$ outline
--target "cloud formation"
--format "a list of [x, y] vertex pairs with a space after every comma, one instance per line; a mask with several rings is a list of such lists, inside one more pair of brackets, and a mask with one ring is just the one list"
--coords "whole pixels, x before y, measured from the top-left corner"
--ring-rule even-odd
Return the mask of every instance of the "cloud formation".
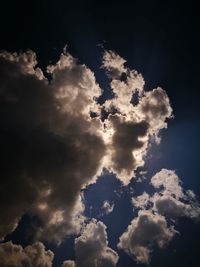
[[50, 239], [58, 242], [67, 234], [79, 231], [82, 219], [81, 214], [84, 208], [81, 200], [80, 191], [97, 176], [105, 150], [104, 142], [98, 133], [102, 121], [90, 118], [90, 112], [96, 104], [94, 98], [98, 96], [101, 91], [95, 80], [93, 73], [83, 65], [79, 65], [69, 54], [62, 54], [60, 59], [55, 66], [49, 66], [48, 70], [52, 76], [51, 83], [44, 77], [41, 70], [35, 67], [37, 62], [35, 52], [30, 51], [21, 54], [2, 52], [0, 56], [0, 71], [1, 75], [0, 82], [0, 94], [1, 148], [2, 177], [0, 191], [0, 207], [1, 211], [0, 228], [0, 234], [1, 238], [13, 230], [24, 213], [30, 212], [39, 216], [43, 222], [37, 236], [43, 239]]
[[103, 203], [102, 208], [103, 212], [107, 215], [111, 213], [113, 210], [115, 205], [110, 203], [108, 200], [105, 200]]
[[[144, 80], [141, 74], [127, 67], [124, 59], [112, 51], [105, 51], [103, 58], [103, 67], [108, 75], [112, 97], [111, 99], [104, 99], [104, 103], [100, 104], [98, 100], [103, 91], [96, 81], [94, 73], [87, 67], [64, 50], [56, 64], [47, 66], [48, 79], [37, 65], [36, 54], [32, 51], [17, 54], [4, 51], [0, 52], [0, 122], [1, 126], [0, 157], [2, 165], [2, 176], [0, 190], [0, 236], [2, 240], [17, 227], [22, 216], [27, 213], [35, 215], [39, 218], [39, 226], [35, 230], [34, 241], [45, 240], [59, 244], [67, 235], [75, 234], [80, 236], [75, 239], [75, 249], [76, 257], [75, 261], [66, 260], [61, 267], [115, 267], [118, 260], [118, 254], [108, 246], [106, 227], [103, 223], [94, 220], [85, 226], [83, 194], [84, 190], [88, 185], [93, 184], [105, 169], [112, 173], [121, 181], [123, 185], [127, 185], [135, 175], [137, 168], [143, 166], [152, 138], [159, 140], [159, 131], [167, 126], [167, 120], [172, 117], [172, 110], [169, 99], [165, 91], [159, 87], [147, 92], [144, 91]], [[187, 195], [182, 194], [180, 183], [176, 181], [175, 174], [166, 172], [160, 176], [155, 174], [151, 182], [155, 188], [163, 187], [161, 192], [152, 196], [143, 195], [132, 201], [135, 206], [142, 209], [126, 231], [120, 238], [118, 246], [139, 261], [147, 263], [154, 245], [164, 247], [171, 239], [176, 232], [172, 227], [167, 225], [165, 217], [167, 212], [173, 216], [183, 216], [196, 217], [195, 201], [184, 204], [179, 200]], [[25, 248], [9, 243], [1, 244], [2, 266], [14, 266], [14, 258], [19, 266], [25, 264], [41, 267], [52, 267], [53, 253], [46, 251], [42, 243], [37, 242]], [[115, 206], [106, 201], [102, 208], [106, 214], [111, 212]], [[11, 263], [6, 261], [8, 250], [17, 252]], [[32, 256], [33, 251], [44, 260], [44, 264], [36, 261]], [[188, 191], [187, 199], [193, 199], [192, 192]], [[175, 186], [170, 184], [172, 178], [177, 182]], [[171, 214], [176, 210], [178, 215]], [[153, 206], [149, 210], [149, 202]], [[30, 262], [26, 263], [29, 256]]]
[[161, 248], [167, 245], [172, 238], [176, 232], [172, 227], [168, 227], [165, 217], [158, 214], [154, 214], [148, 210], [140, 210], [138, 216], [134, 219], [133, 219], [126, 232], [123, 233], [117, 246], [122, 249], [132, 257], [137, 259], [137, 261], [145, 264], [149, 263], [150, 254], [154, 245], [156, 245]]
[[[90, 184], [94, 183], [104, 168], [115, 174], [124, 184], [128, 184], [133, 176], [136, 169], [144, 164], [144, 157], [148, 150], [149, 141], [152, 136], [157, 135], [159, 130], [166, 126], [166, 119], [170, 118], [172, 110], [166, 92], [160, 88], [144, 93], [144, 79], [137, 71], [131, 70], [125, 66], [125, 60], [112, 51], [105, 51], [103, 58], [103, 66], [109, 74], [111, 86], [114, 96], [112, 100], [106, 100], [101, 106], [97, 100], [102, 95], [102, 90], [97, 83], [93, 72], [83, 64], [81, 64], [66, 51], [61, 54], [60, 58], [56, 64], [47, 66], [47, 71], [50, 76], [49, 80], [45, 77], [41, 69], [37, 67], [36, 54], [32, 51], [18, 54], [1, 51], [0, 56], [0, 97], [1, 149], [2, 177], [0, 191], [0, 207], [1, 211], [0, 224], [0, 238], [3, 238], [17, 227], [19, 221], [23, 214], [28, 213], [37, 215], [41, 221], [41, 225], [36, 234], [36, 239], [46, 239], [59, 243], [64, 236], [73, 233], [78, 233], [84, 220], [83, 212], [84, 208], [80, 191]], [[138, 103], [132, 103], [132, 99], [137, 93]], [[102, 118], [103, 109], [108, 113], [107, 118]], [[156, 117], [156, 125], [152, 119]], [[6, 195], [9, 190], [9, 199]]]
[[52, 267], [52, 265], [54, 254], [49, 250], [47, 251], [42, 243], [40, 242], [28, 246], [23, 249], [20, 245], [16, 245], [11, 242], [5, 242], [7, 243], [0, 244], [0, 266], [3, 267]]
[[76, 261], [65, 261], [63, 267], [73, 266], [80, 267], [115, 267], [119, 258], [117, 253], [108, 246], [108, 242], [107, 238], [106, 227], [101, 221], [97, 222], [96, 220], [92, 220], [89, 224], [87, 224], [82, 233], [79, 237], [75, 239], [75, 249]]
[[104, 121], [107, 132], [105, 142], [108, 143], [109, 150], [106, 157], [106, 164], [107, 169], [115, 174], [124, 184], [128, 184], [134, 175], [137, 168], [144, 165], [144, 158], [148, 151], [149, 143], [150, 138], [154, 137], [157, 142], [159, 140], [158, 136], [160, 130], [167, 127], [166, 120], [167, 119], [172, 117], [172, 110], [169, 99], [165, 91], [159, 87], [147, 92], [144, 91], [144, 79], [136, 70], [132, 70], [125, 66], [126, 61], [122, 59], [119, 55], [111, 51], [106, 51], [103, 60], [103, 66], [106, 70], [110, 79], [111, 90], [113, 94], [113, 98], [105, 101], [102, 107], [109, 114], [106, 120]]
[[118, 247], [123, 250], [138, 262], [149, 264], [151, 253], [155, 246], [162, 248], [166, 246], [173, 237], [178, 232], [175, 228], [175, 219], [185, 216], [194, 219], [200, 219], [200, 206], [196, 199], [195, 194], [190, 190], [184, 192], [184, 191], [181, 185], [181, 181], [174, 171], [165, 169], [163, 169], [151, 178], [151, 183], [155, 189], [160, 190], [151, 196], [145, 192], [141, 195], [131, 199], [135, 208], [139, 209], [137, 217], [133, 219], [127, 230], [122, 235], [118, 244]]

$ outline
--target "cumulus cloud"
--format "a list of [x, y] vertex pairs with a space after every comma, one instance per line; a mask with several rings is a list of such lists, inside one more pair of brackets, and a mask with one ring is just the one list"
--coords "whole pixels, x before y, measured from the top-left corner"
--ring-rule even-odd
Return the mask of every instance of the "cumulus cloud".
[[150, 199], [150, 197], [148, 193], [144, 192], [143, 193], [143, 194], [135, 198], [132, 198], [132, 202], [135, 207], [137, 208], [146, 209], [147, 206]]
[[151, 91], [145, 92], [143, 98], [141, 99], [139, 104], [137, 108], [138, 108], [138, 112], [141, 113], [141, 116], [144, 116], [146, 121], [150, 124], [152, 133], [158, 131], [163, 128], [167, 128], [166, 119], [172, 117], [172, 110], [169, 99], [166, 93], [162, 88], [158, 87], [159, 88], [154, 89]]
[[[4, 237], [16, 228], [20, 219], [24, 213], [34, 213], [41, 219], [41, 224], [36, 234], [37, 239], [47, 239], [51, 241], [60, 242], [64, 236], [73, 233], [78, 233], [84, 220], [83, 212], [84, 208], [80, 191], [90, 184], [94, 183], [104, 167], [115, 174], [124, 184], [128, 184], [133, 176], [136, 169], [144, 164], [144, 157], [148, 150], [150, 138], [166, 125], [166, 119], [170, 117], [172, 111], [166, 92], [160, 88], [144, 93], [144, 78], [135, 70], [131, 70], [125, 66], [125, 60], [112, 51], [105, 51], [103, 58], [103, 66], [110, 75], [111, 87], [113, 91], [113, 99], [107, 100], [101, 106], [97, 100], [103, 91], [96, 82], [94, 73], [83, 64], [81, 64], [65, 50], [56, 64], [47, 66], [50, 78], [46, 79], [41, 69], [37, 67], [36, 54], [32, 51], [18, 54], [1, 51], [0, 56], [0, 114], [1, 132], [0, 151], [2, 167], [2, 175], [0, 191], [0, 207], [1, 211], [0, 224], [0, 239]], [[108, 117], [102, 118], [103, 109], [108, 113]], [[137, 95], [138, 103], [133, 103], [132, 98]], [[159, 123], [155, 124], [153, 120], [154, 116]]]
[[35, 52], [28, 51], [22, 54], [0, 52], [0, 93], [1, 151], [2, 175], [0, 191], [0, 207], [1, 211], [0, 228], [0, 234], [1, 238], [13, 230], [24, 213], [31, 212], [41, 217], [42, 223], [37, 235], [42, 238], [49, 239], [59, 242], [66, 234], [79, 231], [82, 218], [81, 214], [84, 208], [81, 199], [80, 190], [90, 183], [94, 181], [99, 172], [101, 161], [105, 152], [105, 146], [103, 140], [98, 132], [101, 127], [101, 120], [90, 118], [90, 111], [98, 109], [95, 99], [101, 91], [95, 80], [93, 73], [84, 65], [78, 64], [70, 54], [62, 54], [60, 59], [55, 66], [49, 66], [48, 70], [52, 76], [51, 83], [44, 77], [41, 70], [34, 67], [37, 63]]
[[173, 170], [162, 169], [162, 170], [154, 175], [151, 179], [151, 183], [156, 189], [160, 189], [160, 191], [155, 193], [149, 200], [153, 205], [153, 209], [161, 214], [162, 214], [171, 218], [175, 218], [183, 216], [189, 217], [195, 219], [200, 218], [200, 206], [197, 200], [193, 191], [189, 190], [185, 192], [181, 184], [181, 180]]
[[104, 122], [107, 133], [105, 136], [106, 143], [109, 148], [106, 159], [108, 169], [116, 175], [124, 184], [128, 184], [135, 173], [134, 171], [139, 167], [144, 165], [144, 158], [148, 150], [150, 137], [154, 137], [156, 141], [161, 140], [158, 138], [160, 130], [167, 127], [166, 120], [172, 117], [172, 110], [169, 99], [165, 91], [159, 87], [147, 92], [144, 91], [144, 79], [136, 70], [132, 70], [125, 66], [126, 61], [124, 60], [112, 51], [106, 51], [104, 55], [103, 66], [106, 70], [110, 79], [110, 84], [113, 95], [112, 99], [106, 100], [102, 106], [103, 109], [110, 114]]
[[118, 78], [124, 73], [126, 73], [126, 69], [124, 65], [126, 62], [126, 60], [125, 60], [113, 51], [109, 50], [110, 51], [105, 51], [104, 55], [103, 56], [103, 67], [105, 67], [108, 71], [108, 75], [109, 75], [113, 78], [119, 79]]
[[156, 173], [151, 179], [151, 184], [156, 188], [161, 188], [163, 193], [173, 196], [178, 199], [183, 197], [183, 191], [179, 177], [176, 175], [175, 171], [166, 169], [162, 169], [161, 171]]
[[152, 250], [153, 246], [157, 246], [161, 248], [165, 247], [172, 238], [176, 232], [173, 227], [168, 227], [165, 217], [158, 214], [153, 214], [152, 211], [146, 210], [140, 210], [137, 217], [133, 219], [126, 232], [123, 233], [117, 246], [122, 249], [132, 257], [138, 261], [143, 263], [148, 264], [150, 259], [150, 254]]
[[111, 204], [109, 201], [105, 200], [102, 206], [102, 209], [106, 215], [112, 212], [114, 208], [114, 204]]
[[174, 229], [174, 225], [175, 219], [185, 216], [194, 219], [200, 219], [200, 206], [193, 191], [189, 190], [185, 192], [182, 187], [181, 180], [173, 170], [162, 169], [162, 170], [154, 175], [151, 179], [151, 183], [158, 191], [151, 195], [145, 192], [141, 195], [131, 199], [135, 208], [139, 209], [137, 217], [133, 219], [126, 232], [123, 233], [119, 242], [118, 247], [124, 250], [128, 254], [139, 262], [147, 264], [149, 263], [152, 250], [155, 245], [161, 248], [165, 247], [178, 231]]
[[96, 220], [92, 220], [89, 224], [87, 224], [82, 233], [79, 237], [75, 239], [75, 249], [76, 261], [66, 261], [62, 267], [74, 266], [81, 267], [115, 267], [119, 258], [117, 253], [108, 246], [108, 242], [107, 238], [106, 227], [101, 221], [97, 222]]
[[54, 254], [49, 250], [45, 250], [45, 249], [44, 245], [40, 242], [28, 246], [23, 249], [20, 245], [16, 245], [11, 242], [8, 242], [0, 244], [0, 266], [3, 267], [28, 267], [26, 266], [33, 267], [52, 267], [52, 265]]
[[[0, 220], [0, 240], [16, 228], [23, 214], [28, 213], [36, 215], [39, 219], [40, 223], [35, 232], [35, 240], [46, 240], [60, 243], [66, 235], [82, 233], [75, 241], [75, 261], [68, 260], [64, 261], [61, 267], [115, 267], [118, 260], [118, 254], [108, 246], [106, 227], [103, 223], [93, 220], [85, 226], [83, 195], [83, 190], [89, 185], [96, 182], [97, 177], [101, 175], [104, 168], [111, 172], [126, 186], [135, 175], [135, 171], [143, 165], [152, 137], [159, 144], [159, 131], [167, 126], [167, 120], [172, 118], [172, 110], [169, 99], [165, 91], [159, 87], [148, 91], [144, 90], [144, 80], [141, 74], [127, 67], [124, 59], [112, 51], [105, 51], [103, 58], [103, 67], [109, 76], [112, 99], [105, 99], [103, 104], [98, 103], [98, 98], [102, 95], [102, 90], [96, 81], [94, 73], [86, 66], [78, 62], [74, 57], [64, 50], [56, 64], [47, 66], [48, 78], [45, 77], [41, 69], [37, 65], [36, 54], [32, 51], [21, 53], [0, 52], [0, 151], [1, 167], [0, 206], [1, 213]], [[178, 218], [184, 216], [195, 219], [200, 219], [200, 206], [193, 191], [184, 191], [180, 179], [173, 170], [163, 169], [152, 177], [151, 184], [157, 192], [151, 195], [145, 192], [140, 196], [132, 199], [132, 203], [138, 211], [137, 217], [133, 219], [126, 231], [120, 238], [118, 246], [139, 262], [149, 263], [152, 250], [156, 246], [160, 248], [165, 247], [177, 232], [174, 228], [173, 222]], [[0, 266], [5, 267], [32, 266], [37, 267], [52, 267], [53, 253], [45, 250], [44, 245], [39, 242], [24, 248], [11, 242], [0, 244]], [[103, 211], [107, 214], [113, 211], [114, 205], [105, 200], [102, 207]]]

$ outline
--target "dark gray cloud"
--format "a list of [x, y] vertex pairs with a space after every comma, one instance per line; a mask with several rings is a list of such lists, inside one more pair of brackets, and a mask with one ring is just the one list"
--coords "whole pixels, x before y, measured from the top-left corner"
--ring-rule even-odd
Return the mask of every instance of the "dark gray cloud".
[[[89, 118], [89, 111], [92, 105], [95, 106], [91, 99], [100, 92], [92, 73], [84, 66], [76, 64], [70, 55], [63, 55], [53, 71], [51, 67], [53, 79], [50, 84], [34, 69], [36, 63], [35, 54], [32, 51], [19, 55], [2, 52], [0, 56], [0, 92], [1, 152], [2, 177], [0, 191], [0, 207], [1, 211], [0, 228], [0, 237], [4, 236], [15, 228], [21, 216], [27, 212], [33, 212], [39, 215], [43, 221], [45, 230], [41, 229], [40, 233], [47, 238], [54, 238], [58, 240], [68, 232], [75, 231], [78, 226], [78, 217], [83, 208], [80, 197], [80, 189], [90, 182], [97, 173], [102, 158], [105, 152], [105, 147], [102, 138], [95, 132], [96, 121]], [[59, 95], [60, 90], [66, 95], [74, 92], [74, 88], [81, 91], [82, 111], [79, 97], [64, 103], [63, 94]], [[83, 88], [87, 86], [92, 89], [87, 94]], [[62, 78], [66, 75], [66, 79]]]
[[133, 172], [136, 168], [138, 163], [136, 158], [134, 156], [134, 151], [140, 150], [142, 154], [142, 150], [145, 146], [145, 141], [140, 140], [140, 138], [146, 136], [148, 132], [148, 124], [146, 121], [136, 122], [129, 122], [131, 121], [126, 122], [124, 117], [118, 116], [110, 116], [110, 120], [112, 123], [114, 129], [114, 133], [112, 139], [112, 150], [113, 148], [112, 158], [113, 170], [120, 175], [124, 176], [124, 182], [127, 177], [133, 176]]

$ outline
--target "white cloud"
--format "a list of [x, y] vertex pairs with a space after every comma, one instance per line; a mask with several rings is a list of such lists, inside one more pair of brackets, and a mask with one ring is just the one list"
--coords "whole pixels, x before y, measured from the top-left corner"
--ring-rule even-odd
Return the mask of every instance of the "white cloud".
[[[144, 91], [144, 78], [135, 70], [131, 70], [125, 66], [125, 61], [115, 53], [111, 51], [106, 51], [104, 57], [103, 66], [107, 71], [111, 80], [110, 83], [113, 94], [113, 98], [105, 101], [103, 107], [107, 112], [112, 114], [104, 121], [107, 133], [105, 141], [110, 148], [108, 151], [106, 158], [106, 167], [118, 177], [124, 184], [128, 184], [134, 175], [134, 171], [139, 167], [144, 165], [144, 158], [148, 150], [150, 138], [154, 137], [156, 141], [161, 140], [158, 136], [160, 130], [167, 127], [166, 119], [171, 118], [172, 114], [172, 109], [166, 92], [162, 89], [160, 87], [147, 92]], [[137, 99], [136, 103], [133, 103], [133, 98]]]
[[162, 195], [156, 193], [152, 196], [151, 201], [154, 206], [153, 205], [153, 210], [157, 211], [158, 213], [173, 219], [181, 216], [185, 216], [187, 215], [187, 211], [190, 207], [190, 205], [184, 203], [171, 196], [167, 195], [162, 196]]
[[105, 200], [102, 206], [102, 209], [106, 215], [112, 212], [114, 208], [114, 204], [112, 204], [107, 200]]
[[110, 50], [105, 52], [103, 56], [103, 67], [107, 69], [108, 71], [108, 75], [111, 75], [111, 77], [118, 78], [124, 73], [126, 73], [126, 69], [124, 65], [127, 62], [124, 59], [114, 52]]
[[173, 218], [184, 216], [189, 217], [195, 219], [200, 219], [200, 206], [193, 191], [189, 190], [184, 192], [181, 181], [175, 172], [175, 171], [163, 169], [154, 175], [151, 179], [151, 183], [155, 188], [160, 190], [160, 192], [155, 194], [149, 199], [153, 204], [153, 209], [163, 215]]
[[149, 194], [145, 192], [143, 192], [143, 194], [135, 198], [132, 198], [132, 202], [135, 207], [137, 208], [146, 209], [147, 206], [150, 198]]
[[162, 189], [163, 187], [163, 192], [166, 194], [173, 196], [178, 199], [183, 197], [184, 196], [183, 191], [181, 184], [181, 182], [179, 178], [173, 170], [162, 169], [161, 171], [156, 173], [151, 179], [151, 183], [154, 187], [159, 189], [160, 188]]
[[75, 239], [75, 253], [76, 257], [75, 261], [71, 262], [67, 261], [67, 264], [61, 267], [75, 266], [80, 267], [115, 267], [119, 258], [117, 253], [108, 246], [108, 242], [107, 238], [106, 227], [102, 222], [98, 222], [94, 219], [88, 224], [87, 224], [82, 233], [79, 237]]
[[141, 112], [141, 116], [144, 116], [150, 125], [150, 130], [151, 128], [152, 133], [156, 133], [156, 131], [160, 131], [159, 130], [167, 127], [166, 118], [171, 118], [172, 114], [172, 110], [169, 99], [166, 92], [161, 88], [159, 87], [151, 91], [145, 92], [143, 98], [141, 98], [140, 102], [137, 108], [138, 108], [138, 112]]
[[139, 262], [143, 263], [148, 264], [150, 259], [150, 254], [152, 250], [155, 245], [161, 248], [165, 247], [169, 242], [172, 238], [176, 232], [172, 227], [168, 227], [165, 218], [161, 215], [157, 214], [153, 214], [151, 210], [140, 210], [137, 217], [133, 219], [126, 232], [123, 233], [118, 244], [118, 247], [124, 250], [128, 254]]
[[[161, 248], [167, 245], [172, 238], [177, 232], [174, 228], [175, 219], [182, 217], [188, 217], [192, 219], [200, 219], [200, 206], [193, 191], [187, 190], [185, 193], [182, 187], [181, 181], [174, 171], [165, 169], [163, 169], [151, 178], [151, 183], [158, 192], [155, 192], [152, 196], [145, 192], [142, 195], [132, 198], [132, 202], [135, 207], [139, 209], [138, 216], [132, 220], [131, 224], [128, 227], [127, 231], [122, 234], [118, 247], [124, 250], [128, 254], [139, 262], [147, 264], [149, 263], [151, 253], [155, 245]], [[169, 226], [167, 223], [168, 220]]]

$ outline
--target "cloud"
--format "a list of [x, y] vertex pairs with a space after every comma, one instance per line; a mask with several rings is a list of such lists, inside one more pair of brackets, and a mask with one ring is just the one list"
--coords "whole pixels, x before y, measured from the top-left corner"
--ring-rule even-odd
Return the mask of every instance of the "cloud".
[[140, 210], [137, 217], [133, 219], [126, 232], [123, 233], [117, 246], [122, 249], [132, 257], [136, 259], [139, 262], [143, 263], [148, 264], [150, 259], [150, 254], [152, 250], [153, 246], [157, 246], [161, 248], [165, 247], [169, 242], [172, 238], [176, 232], [172, 227], [168, 227], [165, 217], [158, 214], [154, 214], [148, 210]]
[[3, 267], [52, 267], [52, 265], [54, 254], [49, 250], [47, 251], [42, 243], [40, 242], [28, 246], [23, 249], [20, 245], [16, 245], [11, 242], [8, 242], [0, 244], [0, 266]]
[[137, 108], [138, 108], [138, 112], [141, 112], [141, 116], [144, 116], [145, 120], [150, 124], [152, 133], [156, 132], [156, 131], [167, 127], [166, 120], [167, 118], [171, 118], [172, 116], [172, 110], [169, 99], [166, 93], [162, 88], [158, 87], [159, 88], [156, 88], [151, 91], [145, 92], [143, 97], [140, 101]]
[[162, 192], [168, 195], [174, 196], [177, 199], [182, 198], [184, 194], [183, 195], [183, 190], [181, 184], [181, 182], [179, 178], [176, 174], [175, 171], [166, 169], [162, 169], [161, 171], [156, 173], [151, 179], [151, 183], [154, 187], [158, 189], [161, 188], [161, 189], [163, 188]]
[[103, 68], [105, 68], [110, 79], [110, 83], [111, 87], [114, 97], [110, 100], [105, 100], [104, 106], [107, 111], [112, 111], [113, 108], [117, 110], [120, 114], [128, 116], [136, 117], [138, 115], [134, 114], [134, 108], [132, 102], [133, 97], [140, 98], [144, 89], [144, 80], [141, 74], [139, 74], [136, 70], [132, 70], [126, 67], [125, 66], [126, 61], [114, 52], [112, 51], [105, 51], [103, 59]]
[[98, 222], [94, 219], [88, 224], [87, 224], [82, 233], [79, 237], [75, 239], [75, 252], [76, 258], [75, 262], [71, 261], [66, 261], [66, 266], [64, 265], [63, 267], [73, 266], [82, 267], [115, 267], [117, 263], [118, 259], [118, 254], [108, 246], [108, 242], [107, 238], [106, 227], [102, 222]]
[[155, 188], [160, 190], [160, 192], [153, 195], [149, 200], [153, 205], [153, 210], [154, 210], [170, 218], [175, 218], [183, 216], [189, 217], [195, 219], [200, 219], [200, 206], [193, 191], [189, 190], [185, 192], [182, 186], [181, 180], [173, 170], [162, 169], [162, 170], [154, 175], [151, 179], [151, 183]]
[[24, 213], [33, 213], [39, 216], [42, 221], [42, 225], [38, 232], [38, 237], [59, 242], [65, 235], [79, 231], [82, 219], [81, 214], [84, 209], [81, 199], [80, 192], [86, 185], [94, 182], [100, 170], [101, 162], [105, 152], [105, 146], [103, 140], [98, 132], [101, 127], [101, 120], [90, 118], [90, 112], [96, 104], [94, 98], [98, 96], [101, 90], [95, 82], [93, 73], [83, 65], [79, 65], [69, 54], [62, 54], [57, 64], [48, 68], [52, 76], [51, 83], [44, 77], [41, 70], [35, 67], [37, 62], [35, 53], [29, 51], [20, 55], [3, 52], [0, 55], [0, 71], [1, 75], [0, 82], [0, 96], [1, 150], [2, 176], [0, 192], [0, 207], [1, 211], [0, 228], [0, 234], [1, 238], [13, 230]]
[[150, 199], [150, 197], [148, 193], [144, 192], [143, 193], [143, 194], [135, 198], [132, 198], [132, 204], [137, 208], [146, 209], [149, 201]]
[[[143, 165], [143, 160], [142, 156], [146, 153], [146, 147], [147, 143], [139, 138], [146, 137], [148, 130], [148, 123], [145, 121], [136, 122], [132, 121], [128, 121], [123, 117], [115, 115], [116, 116], [110, 116], [110, 120], [112, 124], [114, 129], [114, 133], [112, 139], [112, 143], [111, 152], [112, 150], [111, 159], [111, 168], [113, 172], [117, 174], [118, 178], [122, 180], [126, 185], [134, 175], [134, 170], [139, 166]], [[138, 158], [137, 156], [134, 152], [138, 152]]]
[[166, 120], [172, 117], [172, 110], [169, 99], [165, 91], [159, 87], [147, 92], [144, 91], [144, 79], [136, 70], [132, 70], [125, 66], [126, 61], [124, 60], [115, 53], [111, 51], [106, 51], [104, 55], [103, 66], [106, 70], [110, 79], [110, 84], [113, 95], [111, 99], [105, 101], [101, 107], [110, 114], [104, 121], [106, 131], [105, 140], [109, 149], [107, 152], [106, 162], [106, 166], [109, 171], [114, 173], [124, 184], [128, 184], [133, 176], [134, 177], [136, 169], [144, 165], [144, 158], [148, 151], [150, 138], [154, 137], [157, 142], [160, 141], [159, 134], [160, 130], [167, 127], [167, 123]]
[[102, 209], [106, 215], [112, 212], [114, 208], [114, 204], [112, 204], [107, 200], [105, 200], [102, 206]]
[[151, 199], [152, 203], [154, 204], [153, 209], [159, 213], [163, 215], [167, 216], [170, 218], [176, 218], [181, 216], [185, 216], [187, 215], [187, 211], [190, 207], [189, 205], [185, 204], [177, 199], [170, 196], [163, 196], [155, 193]]
[[[32, 51], [17, 54], [3, 51], [0, 54], [0, 119], [1, 129], [0, 154], [2, 169], [2, 177], [0, 191], [0, 207], [1, 211], [0, 224], [0, 238], [2, 239], [16, 228], [23, 214], [28, 213], [37, 215], [42, 223], [36, 232], [35, 239], [40, 240], [47, 240], [59, 243], [67, 235], [79, 233], [84, 220], [84, 208], [81, 191], [90, 184], [94, 183], [104, 168], [115, 174], [118, 179], [124, 184], [128, 184], [134, 175], [136, 169], [144, 164], [144, 158], [147, 153], [151, 137], [158, 134], [159, 130], [166, 126], [166, 119], [170, 118], [172, 110], [167, 96], [164, 90], [158, 88], [148, 92], [144, 93], [144, 79], [136, 70], [132, 70], [125, 66], [125, 60], [112, 51], [105, 51], [103, 58], [103, 67], [110, 75], [110, 81], [113, 94], [113, 98], [100, 105], [97, 98], [102, 95], [102, 90], [96, 82], [94, 73], [83, 64], [81, 64], [65, 50], [56, 64], [47, 66], [48, 80], [44, 75], [41, 69], [37, 67], [36, 54]], [[101, 113], [106, 110], [107, 115], [104, 119]], [[133, 103], [133, 97], [137, 98], [137, 103]], [[154, 116], [159, 123], [154, 123]]]
[[163, 169], [151, 178], [151, 183], [158, 191], [151, 195], [145, 192], [143, 194], [131, 199], [133, 204], [138, 210], [138, 217], [134, 218], [128, 227], [127, 231], [122, 234], [118, 247], [124, 250], [128, 254], [139, 262], [147, 264], [150, 262], [150, 255], [155, 245], [161, 248], [165, 247], [178, 231], [174, 227], [175, 219], [182, 217], [188, 217], [192, 219], [200, 219], [200, 206], [193, 191], [189, 190], [185, 192], [181, 185], [181, 181], [174, 170]]
[[124, 65], [127, 62], [124, 59], [114, 52], [110, 50], [109, 51], [105, 51], [103, 57], [103, 67], [107, 69], [108, 71], [108, 75], [109, 75], [113, 78], [119, 79], [118, 78], [124, 73], [126, 73], [126, 69]]
[[[35, 232], [34, 240], [46, 240], [52, 242], [60, 243], [65, 236], [72, 234], [81, 235], [75, 239], [75, 261], [68, 260], [62, 263], [62, 267], [115, 267], [118, 260], [118, 254], [108, 246], [108, 240], [105, 224], [93, 220], [85, 226], [84, 207], [84, 189], [89, 185], [95, 183], [105, 168], [112, 173], [126, 186], [135, 175], [135, 170], [144, 165], [152, 137], [158, 142], [160, 130], [167, 127], [167, 120], [172, 118], [172, 110], [169, 99], [165, 91], [159, 87], [148, 91], [144, 90], [144, 80], [141, 74], [127, 67], [124, 59], [112, 51], [105, 51], [103, 58], [103, 66], [110, 80], [112, 99], [105, 99], [103, 104], [98, 103], [98, 99], [102, 94], [102, 90], [96, 81], [94, 73], [87, 67], [64, 50], [56, 64], [47, 66], [48, 80], [44, 75], [41, 69], [37, 67], [36, 54], [32, 51], [17, 54], [4, 51], [0, 52], [0, 122], [1, 126], [0, 135], [1, 184], [0, 189], [0, 240], [16, 228], [22, 216], [27, 213], [36, 215], [39, 219], [40, 223]], [[118, 246], [139, 262], [149, 263], [152, 250], [156, 246], [162, 248], [166, 246], [177, 232], [174, 228], [175, 219], [184, 216], [194, 219], [200, 219], [200, 206], [192, 190], [184, 191], [180, 179], [173, 170], [163, 169], [152, 177], [151, 184], [157, 192], [151, 195], [145, 193], [132, 199], [133, 205], [140, 210], [121, 237]], [[45, 250], [44, 245], [39, 242], [24, 248], [10, 242], [0, 244], [0, 265], [4, 267], [27, 266], [52, 267], [53, 253]], [[113, 211], [114, 206], [106, 200], [101, 208], [107, 214]]]
[[[119, 258], [117, 253], [108, 246], [108, 240], [106, 230], [106, 226], [102, 222], [98, 222], [94, 219], [84, 227], [83, 226], [82, 233], [79, 237], [75, 239], [75, 250], [76, 260], [65, 260], [61, 265], [61, 267], [115, 267]], [[53, 267], [53, 262], [54, 254], [51, 250], [46, 250], [42, 242], [37, 242], [24, 248], [20, 245], [13, 244], [12, 242], [0, 243], [0, 266], [3, 267]]]
[[75, 262], [71, 260], [67, 260], [66, 262], [65, 260], [61, 266], [62, 267], [76, 267], [76, 266]]

